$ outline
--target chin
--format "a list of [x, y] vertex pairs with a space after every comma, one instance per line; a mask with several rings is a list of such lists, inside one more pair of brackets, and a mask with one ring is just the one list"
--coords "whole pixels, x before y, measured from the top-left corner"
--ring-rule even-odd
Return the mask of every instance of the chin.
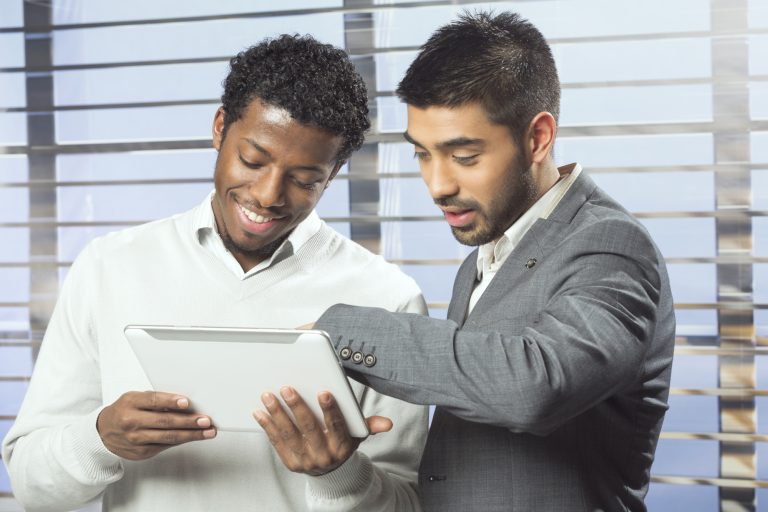
[[459, 243], [469, 246], [478, 246], [483, 245], [494, 240], [498, 237], [488, 230], [476, 229], [465, 229], [452, 227], [452, 234]]
[[458, 242], [464, 245], [471, 246], [480, 245], [475, 243], [475, 234], [470, 231], [464, 231], [459, 228], [453, 228], [452, 226], [451, 230], [454, 237]]

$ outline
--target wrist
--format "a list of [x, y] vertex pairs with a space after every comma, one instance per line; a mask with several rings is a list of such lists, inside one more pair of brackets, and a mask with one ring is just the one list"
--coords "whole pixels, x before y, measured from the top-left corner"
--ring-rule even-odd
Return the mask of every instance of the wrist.
[[92, 479], [96, 481], [110, 481], [122, 477], [122, 459], [107, 448], [98, 432], [96, 425], [101, 410], [97, 410], [67, 428], [71, 440], [67, 443], [71, 448], [73, 459], [78, 461], [77, 466]]
[[355, 451], [343, 464], [331, 471], [322, 475], [308, 477], [308, 485], [310, 494], [315, 498], [321, 500], [332, 500], [359, 493], [370, 486], [373, 478], [373, 466], [369, 458], [359, 451]]

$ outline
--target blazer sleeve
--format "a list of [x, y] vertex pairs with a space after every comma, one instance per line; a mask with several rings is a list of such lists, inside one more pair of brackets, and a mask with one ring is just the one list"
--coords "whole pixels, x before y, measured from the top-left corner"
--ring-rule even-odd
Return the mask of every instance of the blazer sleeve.
[[[440, 405], [453, 414], [466, 420], [505, 427], [513, 431], [545, 434], [637, 380], [647, 349], [655, 331], [656, 311], [662, 289], [659, 262], [652, 244], [648, 241], [644, 251], [589, 248], [589, 243], [572, 250], [545, 305], [523, 329], [514, 333], [506, 332], [503, 320], [490, 325], [462, 329], [456, 322], [406, 314], [394, 314], [378, 309], [337, 305], [327, 310], [315, 325], [331, 334], [338, 346], [375, 348], [377, 361], [373, 367], [344, 363], [351, 376], [366, 383], [378, 391], [414, 403]], [[516, 305], [513, 296], [506, 303], [510, 308], [510, 318]]]

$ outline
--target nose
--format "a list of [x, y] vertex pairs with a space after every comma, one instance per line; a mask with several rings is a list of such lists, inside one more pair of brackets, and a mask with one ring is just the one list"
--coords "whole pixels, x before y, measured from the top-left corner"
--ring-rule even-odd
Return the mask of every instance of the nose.
[[458, 185], [448, 164], [434, 157], [431, 161], [423, 163], [421, 169], [422, 175], [432, 197], [436, 199], [438, 198], [455, 196], [459, 191]]
[[280, 207], [285, 205], [284, 174], [279, 169], [272, 167], [268, 167], [260, 173], [259, 178], [252, 183], [250, 187], [251, 194], [257, 201], [262, 208]]

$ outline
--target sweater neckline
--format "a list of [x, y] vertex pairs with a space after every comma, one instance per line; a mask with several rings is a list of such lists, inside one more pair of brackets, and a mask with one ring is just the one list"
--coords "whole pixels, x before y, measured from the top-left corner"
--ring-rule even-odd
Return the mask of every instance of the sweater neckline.
[[339, 243], [336, 233], [322, 221], [319, 229], [301, 245], [295, 253], [244, 279], [237, 276], [221, 261], [199, 243], [193, 229], [194, 209], [186, 215], [179, 216], [176, 221], [178, 232], [188, 249], [190, 256], [198, 260], [196, 267], [226, 293], [235, 296], [235, 300], [244, 300], [258, 293], [263, 293], [272, 286], [294, 275], [309, 272], [329, 258]]

